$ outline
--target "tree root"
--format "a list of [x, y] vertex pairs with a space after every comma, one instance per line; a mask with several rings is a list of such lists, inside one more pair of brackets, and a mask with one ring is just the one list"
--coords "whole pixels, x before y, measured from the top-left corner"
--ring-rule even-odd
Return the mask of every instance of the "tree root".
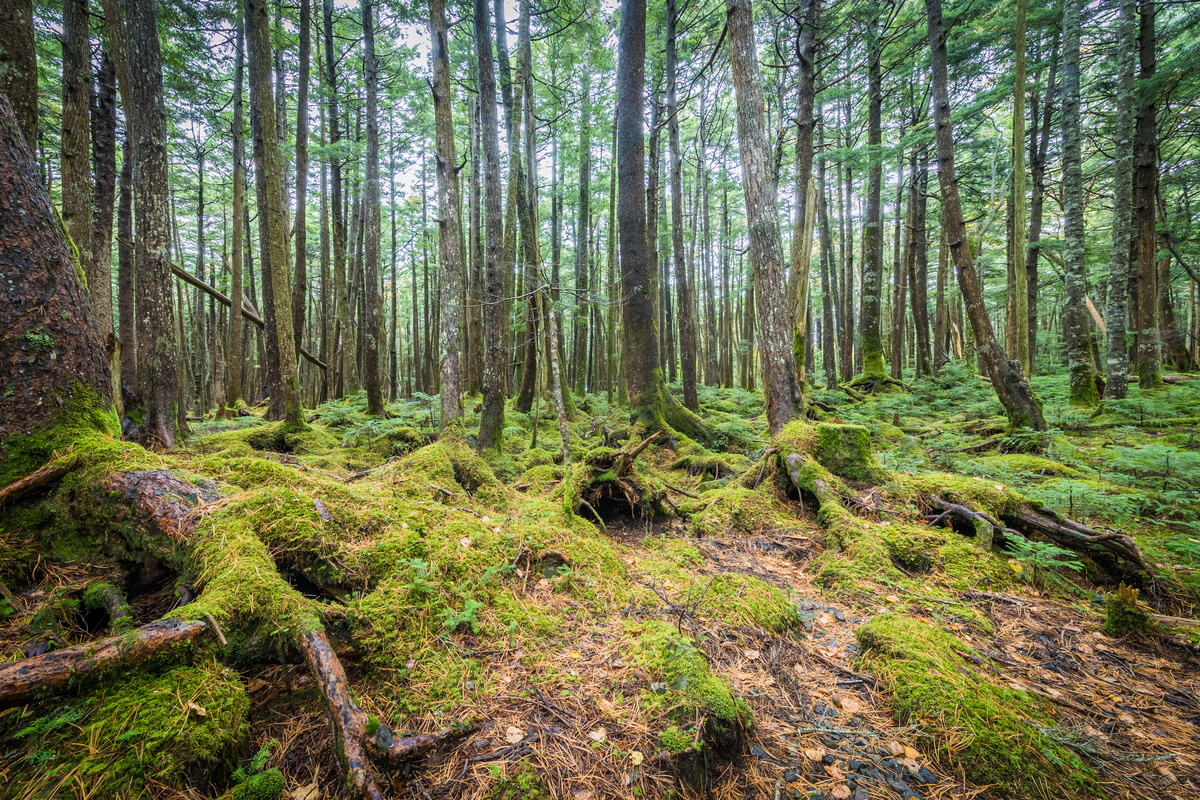
[[887, 375], [873, 374], [862, 374], [853, 379], [850, 383], [840, 387], [850, 395], [850, 390], [856, 390], [862, 393], [870, 394], [884, 390], [888, 387], [897, 387], [906, 392], [911, 392], [912, 387], [901, 380], [893, 378]]
[[1045, 507], [1039, 509], [1025, 508], [1015, 508], [1000, 514], [1003, 520], [1014, 527], [1027, 533], [1039, 533], [1059, 545], [1089, 555], [1104, 552], [1131, 564], [1152, 582], [1154, 573], [1131, 536], [1118, 532], [1101, 532], [1057, 514]]
[[59, 480], [73, 470], [77, 464], [77, 457], [68, 457], [61, 459], [55, 459], [37, 471], [0, 489], [0, 505], [34, 489], [42, 487]]
[[331, 720], [339, 758], [348, 784], [358, 796], [373, 800], [382, 800], [383, 794], [371, 776], [368, 766], [368, 757], [390, 765], [418, 759], [443, 742], [472, 731], [471, 725], [442, 729], [436, 733], [407, 737], [396, 737], [391, 730], [363, 710], [353, 701], [345, 671], [322, 630], [314, 629], [300, 634], [298, 643], [310, 670], [317, 680]]
[[653, 514], [666, 495], [665, 491], [658, 492], [645, 486], [644, 481], [634, 473], [633, 465], [637, 457], [651, 444], [668, 435], [667, 431], [657, 430], [635, 445], [627, 447], [591, 464], [592, 479], [577, 492], [577, 501], [581, 508], [588, 508], [598, 521], [601, 517], [596, 508], [605, 497], [621, 497], [634, 509], [644, 514], [649, 509]]
[[42, 654], [0, 666], [0, 709], [23, 705], [37, 693], [62, 687], [82, 676], [97, 674], [113, 668], [124, 668], [144, 662], [174, 645], [190, 641], [206, 629], [205, 622], [168, 619], [153, 622], [122, 635]]

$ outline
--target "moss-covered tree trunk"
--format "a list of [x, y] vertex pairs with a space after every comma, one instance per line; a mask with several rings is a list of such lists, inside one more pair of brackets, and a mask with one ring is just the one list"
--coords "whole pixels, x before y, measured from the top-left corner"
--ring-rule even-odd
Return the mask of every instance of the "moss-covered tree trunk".
[[777, 199], [772, 157], [766, 134], [764, 95], [754, 39], [753, 14], [749, 0], [727, 0], [729, 56], [736, 93], [738, 138], [742, 169], [742, 181], [746, 204], [750, 260], [753, 267], [767, 420], [771, 432], [778, 432], [790, 419], [803, 412], [803, 401], [792, 344], [790, 317], [786, 305], [785, 262], [777, 214]]
[[695, 322], [693, 316], [689, 272], [685, 262], [683, 208], [682, 160], [678, 118], [676, 41], [677, 37], [678, 13], [676, 0], [667, 0], [666, 82], [667, 87], [668, 141], [670, 155], [672, 264], [675, 278], [678, 310], [680, 347], [679, 360], [685, 407], [694, 411], [699, 408], [696, 385], [696, 341]]
[[1107, 326], [1105, 398], [1124, 399], [1127, 393], [1128, 355], [1127, 328], [1128, 284], [1130, 261], [1130, 236], [1132, 216], [1134, 108], [1136, 49], [1137, 39], [1136, 0], [1121, 0], [1118, 21], [1118, 50], [1116, 58], [1117, 84], [1117, 99], [1114, 108], [1114, 185], [1111, 247], [1110, 251], [1106, 319]]
[[1008, 264], [1008, 304], [1006, 346], [1008, 356], [1020, 363], [1024, 375], [1031, 375], [1029, 336], [1028, 274], [1025, 268], [1025, 238], [1026, 184], [1024, 151], [1025, 145], [1026, 25], [1027, 0], [1016, 0], [1016, 15], [1014, 35], [1014, 99], [1012, 119], [1011, 156], [1011, 200], [1008, 211], [1011, 243]]
[[380, 357], [382, 346], [382, 301], [380, 281], [381, 192], [379, 174], [379, 109], [378, 100], [379, 66], [375, 51], [373, 9], [370, 0], [364, 0], [362, 7], [365, 57], [364, 62], [364, 75], [366, 87], [366, 133], [367, 143], [363, 211], [363, 310], [362, 314], [363, 336], [362, 370], [368, 403], [368, 413], [373, 415], [383, 414], [382, 375]]
[[947, 76], [946, 33], [943, 26], [941, 0], [926, 0], [931, 55], [939, 182], [942, 195], [944, 235], [956, 267], [966, 312], [980, 352], [980, 357], [1011, 423], [1016, 427], [1028, 427], [1038, 430], [1046, 430], [1047, 426], [1038, 403], [1018, 367], [1009, 362], [996, 341], [989, 315], [983, 301], [982, 292], [969, 247], [954, 168], [953, 138]]
[[33, 17], [33, 0], [8, 0], [0, 6], [0, 93], [8, 97], [16, 116], [19, 128], [30, 148], [36, 148], [38, 112], [38, 79]]
[[1064, 238], [1063, 267], [1066, 290], [1063, 314], [1063, 330], [1069, 369], [1069, 400], [1072, 405], [1094, 406], [1099, 399], [1091, 356], [1089, 318], [1085, 303], [1087, 285], [1084, 234], [1084, 193], [1082, 167], [1080, 89], [1080, 27], [1081, 0], [1063, 0], [1063, 180]]
[[0, 282], [5, 288], [4, 302], [0, 306], [0, 488], [39, 468], [59, 450], [68, 447], [82, 427], [116, 434], [120, 431], [112, 407], [109, 365], [85, 287], [84, 275], [69, 246], [42, 185], [32, 152], [27, 148], [12, 106], [0, 93], [0, 231]]
[[887, 378], [883, 357], [882, 323], [883, 257], [881, 192], [882, 178], [882, 126], [881, 122], [882, 96], [881, 44], [879, 38], [879, 14], [882, 10], [875, 10], [867, 21], [866, 30], [868, 69], [868, 156], [866, 212], [863, 233], [863, 265], [861, 331], [862, 371], [855, 383], [872, 385]]

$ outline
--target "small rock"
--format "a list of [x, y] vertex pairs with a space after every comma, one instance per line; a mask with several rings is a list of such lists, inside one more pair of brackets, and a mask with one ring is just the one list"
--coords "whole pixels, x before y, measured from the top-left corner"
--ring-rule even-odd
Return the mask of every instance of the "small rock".
[[833, 754], [827, 754], [822, 757], [822, 762], [827, 765], [831, 765], [835, 764], [838, 760], [837, 756]]
[[770, 758], [769, 754], [762, 748], [756, 745], [751, 745], [751, 754], [756, 757], [766, 759]]
[[651, 690], [656, 693], [665, 693], [668, 689], [667, 684], [662, 682], [656, 682], [651, 684]]
[[803, 623], [806, 632], [811, 633], [813, 629], [813, 619], [805, 619]]
[[922, 767], [916, 772], [906, 769], [908, 781], [923, 785], [936, 783], [938, 779], [936, 775], [927, 768]]
[[790, 783], [797, 781], [800, 777], [797, 773], [790, 769], [785, 771], [784, 777], [784, 781]]
[[841, 737], [835, 734], [828, 734], [822, 737], [822, 742], [827, 748], [836, 749], [840, 746]]
[[860, 786], [854, 790], [853, 800], [869, 800], [869, 795], [867, 791], [864, 787]]
[[851, 643], [846, 646], [846, 651], [850, 653], [858, 653], [858, 648], [856, 644]]
[[841, 611], [834, 611], [833, 614], [835, 619], [840, 622], [846, 622], [846, 615]]
[[912, 792], [911, 788], [907, 783], [902, 780], [890, 780], [887, 785], [897, 793], [905, 797], [911, 796]]
[[848, 771], [853, 772], [858, 772], [862, 766], [861, 762], [854, 760], [850, 760], [848, 763]]
[[868, 744], [868, 740], [864, 737], [859, 737], [854, 740], [854, 745], [859, 748], [866, 748]]

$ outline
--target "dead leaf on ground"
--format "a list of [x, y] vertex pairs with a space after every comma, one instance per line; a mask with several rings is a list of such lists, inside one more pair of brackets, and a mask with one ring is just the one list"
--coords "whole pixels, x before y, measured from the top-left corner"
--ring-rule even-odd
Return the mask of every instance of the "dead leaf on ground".
[[506, 741], [511, 744], [515, 744], [519, 742], [524, 738], [525, 734], [522, 730], [514, 726], [510, 725], [507, 729], [505, 736]]

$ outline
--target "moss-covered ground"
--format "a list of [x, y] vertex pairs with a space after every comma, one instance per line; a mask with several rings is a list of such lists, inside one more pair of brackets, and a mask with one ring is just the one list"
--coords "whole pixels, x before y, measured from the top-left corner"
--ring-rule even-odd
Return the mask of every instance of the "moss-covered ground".
[[[368, 418], [362, 395], [325, 404], [294, 430], [252, 415], [197, 423], [184, 449], [153, 455], [104, 435], [79, 437], [79, 467], [55, 488], [0, 510], [0, 578], [18, 594], [0, 608], [0, 647], [6, 660], [110, 634], [98, 587], [103, 579], [126, 590], [135, 625], [166, 615], [213, 621], [224, 632], [149, 663], [0, 714], [0, 781], [12, 797], [271, 796], [316, 784], [332, 796], [338, 768], [320, 698], [293, 648], [299, 632], [322, 625], [347, 667], [358, 703], [397, 730], [431, 731], [450, 721], [474, 720], [478, 732], [410, 774], [380, 780], [395, 796], [646, 797], [714, 790], [725, 796], [839, 796], [842, 788], [876, 797], [991, 794], [1014, 797], [1177, 797], [1200, 789], [1199, 759], [1181, 743], [1198, 730], [1186, 713], [1157, 718], [1116, 665], [1186, 703], [1200, 688], [1171, 661], [1182, 657], [1154, 626], [1121, 640], [1106, 635], [1104, 594], [1117, 591], [1103, 565], [1035, 539], [1001, 547], [986, 529], [946, 526], [927, 501], [933, 495], [996, 517], [1013, 508], [1047, 507], [1097, 528], [1131, 531], [1156, 571], [1132, 608], [1189, 617], [1200, 586], [1200, 423], [1184, 421], [1200, 404], [1200, 388], [1185, 383], [1107, 406], [1092, 418], [1068, 406], [1060, 378], [1034, 378], [1053, 430], [1035, 437], [1008, 433], [989, 387], [950, 365], [939, 377], [861, 402], [819, 390], [811, 416], [768, 438], [759, 394], [701, 387], [701, 415], [713, 433], [709, 448], [678, 434], [643, 449], [623, 478], [634, 503], [615, 490], [587, 509], [579, 501], [590, 487], [614, 482], [613, 459], [645, 435], [600, 394], [578, 399], [566, 465], [553, 416], [507, 412], [502, 448], [476, 454], [479, 402], [468, 397], [464, 423], [440, 436], [437, 398], [394, 402], [383, 419]], [[195, 493], [180, 499], [198, 516], [185, 540], [151, 536], [132, 524], [119, 499], [94, 495], [106, 473], [166, 469]]]

